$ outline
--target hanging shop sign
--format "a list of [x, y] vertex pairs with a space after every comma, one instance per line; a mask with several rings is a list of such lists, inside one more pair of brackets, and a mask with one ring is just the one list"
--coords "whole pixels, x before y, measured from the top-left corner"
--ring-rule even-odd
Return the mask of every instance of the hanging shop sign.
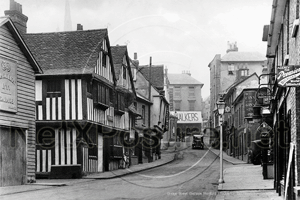
[[253, 107], [255, 103], [255, 99], [256, 91], [245, 91], [244, 94], [244, 109], [245, 117], [248, 118], [252, 118], [253, 114], [254, 114], [253, 111]]
[[177, 123], [202, 123], [202, 116], [200, 111], [177, 111], [175, 112], [171, 112], [171, 114], [176, 116], [178, 119]]
[[13, 61], [0, 57], [0, 110], [12, 112], [17, 112], [17, 63]]
[[278, 73], [277, 77], [278, 85], [282, 87], [295, 87], [300, 86], [300, 66], [279, 66], [278, 69]]

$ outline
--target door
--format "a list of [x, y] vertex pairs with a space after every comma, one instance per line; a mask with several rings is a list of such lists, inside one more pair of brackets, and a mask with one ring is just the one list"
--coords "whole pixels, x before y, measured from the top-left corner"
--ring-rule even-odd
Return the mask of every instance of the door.
[[20, 185], [25, 182], [26, 170], [26, 134], [25, 130], [9, 128], [0, 127], [0, 187], [7, 186]]

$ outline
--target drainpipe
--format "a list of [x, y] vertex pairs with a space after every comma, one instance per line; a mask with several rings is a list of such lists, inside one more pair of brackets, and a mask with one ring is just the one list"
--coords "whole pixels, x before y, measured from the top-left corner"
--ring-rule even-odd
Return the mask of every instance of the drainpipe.
[[[151, 79], [152, 63], [152, 57], [150, 57], [149, 73], [149, 100], [151, 103]], [[151, 105], [149, 105], [148, 116], [148, 124], [150, 130], [151, 127]], [[150, 158], [151, 162], [153, 161], [152, 158], [152, 144], [150, 147]], [[151, 136], [150, 139], [151, 141]]]
[[[149, 100], [151, 103], [151, 78], [152, 64], [152, 57], [150, 57], [150, 63], [149, 67], [150, 65], [149, 70]], [[151, 123], [150, 125], [151, 121], [151, 110], [149, 105], [148, 120], [148, 124], [150, 129]]]

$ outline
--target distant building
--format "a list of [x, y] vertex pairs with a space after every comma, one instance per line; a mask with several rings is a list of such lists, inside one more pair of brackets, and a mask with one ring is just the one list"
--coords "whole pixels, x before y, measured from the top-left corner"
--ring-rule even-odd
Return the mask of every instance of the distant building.
[[218, 100], [219, 94], [224, 92], [230, 85], [243, 79], [256, 72], [257, 76], [261, 75], [265, 65], [266, 65], [266, 58], [261, 54], [257, 52], [239, 52], [236, 42], [234, 43], [228, 43], [228, 48], [225, 55], [222, 58], [220, 54], [216, 54], [212, 61], [210, 62], [208, 66], [210, 69], [210, 113], [212, 120], [213, 127], [217, 126], [218, 120], [216, 113], [216, 103]]
[[[139, 155], [138, 163], [147, 162], [151, 162], [157, 158], [160, 158], [161, 141], [166, 133], [168, 135], [169, 127], [169, 103], [165, 97], [164, 84], [164, 65], [139, 65], [139, 61], [137, 59], [137, 55], [135, 52], [134, 59], [130, 62], [132, 62], [131, 69], [133, 73], [135, 89], [137, 93], [137, 98], [136, 105], [138, 112], [142, 115], [141, 118], [136, 121], [136, 130], [138, 131], [140, 139], [143, 143], [142, 150]], [[150, 135], [149, 133], [153, 133]], [[153, 142], [151, 145], [151, 141]]]
[[258, 77], [256, 73], [253, 73], [252, 75], [233, 84], [227, 89], [224, 96], [224, 100], [229, 109], [225, 112], [223, 120], [223, 141], [225, 142], [224, 149], [228, 154], [248, 162], [248, 151], [250, 147], [251, 141], [258, 139], [255, 135], [257, 128], [260, 124], [253, 120], [253, 108], [255, 101], [256, 92], [258, 89]]
[[195, 133], [200, 134], [202, 127], [202, 112], [201, 114], [202, 108], [202, 88], [204, 84], [192, 77], [189, 71], [185, 71], [181, 74], [168, 74], [169, 86], [170, 110], [173, 115], [177, 116], [178, 120], [177, 129], [176, 133], [178, 137], [182, 137], [187, 134]]

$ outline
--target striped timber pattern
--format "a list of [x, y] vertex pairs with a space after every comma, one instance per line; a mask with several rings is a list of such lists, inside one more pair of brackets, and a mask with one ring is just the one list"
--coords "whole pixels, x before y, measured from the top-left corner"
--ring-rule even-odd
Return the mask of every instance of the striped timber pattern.
[[111, 126], [114, 126], [114, 120], [113, 121], [109, 121], [108, 118], [108, 116], [111, 116], [113, 120], [115, 117], [114, 116], [114, 107], [109, 107], [108, 109], [104, 110], [99, 109], [94, 107], [93, 100], [94, 99], [88, 98], [87, 99], [87, 116], [88, 120], [100, 123]]
[[60, 129], [55, 129], [55, 140], [54, 147], [42, 147], [41, 145], [37, 145], [36, 162], [36, 172], [50, 172], [51, 166], [52, 165], [68, 165], [77, 164], [77, 147], [76, 143], [77, 133], [75, 128], [71, 129], [66, 129], [68, 130]]
[[95, 156], [89, 155], [89, 149], [86, 147], [84, 147], [83, 150], [83, 171], [88, 172], [97, 172], [98, 168], [98, 160], [97, 156]]
[[47, 93], [47, 96], [45, 97], [45, 101], [43, 104], [42, 93], [42, 81], [37, 79], [36, 84], [36, 120], [81, 120], [83, 119], [82, 85], [82, 79], [64, 79], [64, 96], [60, 93]]

